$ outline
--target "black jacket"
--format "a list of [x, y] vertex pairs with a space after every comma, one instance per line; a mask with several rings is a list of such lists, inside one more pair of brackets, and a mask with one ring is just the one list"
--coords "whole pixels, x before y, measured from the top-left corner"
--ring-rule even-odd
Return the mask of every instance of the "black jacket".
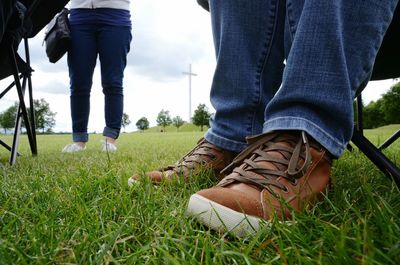
[[396, 78], [400, 77], [400, 4], [398, 4], [396, 9], [394, 15], [393, 19], [384, 37], [383, 42], [379, 50], [375, 63], [372, 78], [372, 80], [378, 80], [385, 79]]
[[197, 0], [198, 4], [208, 11], [209, 9], [209, 4], [208, 0]]

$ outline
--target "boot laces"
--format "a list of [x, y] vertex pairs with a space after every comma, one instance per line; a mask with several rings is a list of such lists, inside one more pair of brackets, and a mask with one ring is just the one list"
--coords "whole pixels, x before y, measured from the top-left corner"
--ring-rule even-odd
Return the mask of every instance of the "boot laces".
[[[275, 195], [275, 192], [270, 188], [273, 186], [287, 192], [287, 187], [276, 180], [280, 177], [284, 178], [294, 184], [297, 184], [297, 179], [303, 176], [311, 164], [311, 158], [310, 145], [306, 133], [302, 131], [301, 133], [293, 134], [279, 134], [275, 133], [256, 136], [248, 139], [249, 147], [237, 156], [234, 160], [224, 171], [229, 170], [237, 174], [230, 174], [220, 185], [225, 186], [235, 182], [245, 183], [256, 187], [260, 189], [266, 189]], [[281, 143], [288, 143], [286, 145]]]
[[180, 159], [176, 164], [168, 166], [164, 171], [171, 170], [175, 171], [177, 174], [184, 173], [188, 170], [194, 169], [200, 166], [207, 164], [207, 160], [216, 160], [215, 152], [221, 152], [221, 149], [209, 143], [203, 138], [201, 138], [195, 147]]

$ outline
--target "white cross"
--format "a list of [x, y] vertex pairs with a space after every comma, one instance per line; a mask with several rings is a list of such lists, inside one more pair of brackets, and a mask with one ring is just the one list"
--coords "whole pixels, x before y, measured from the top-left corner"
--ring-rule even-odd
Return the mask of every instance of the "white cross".
[[185, 75], [188, 75], [189, 77], [189, 117], [188, 121], [190, 122], [192, 117], [191, 114], [191, 84], [192, 76], [196, 76], [198, 75], [192, 72], [191, 64], [189, 64], [189, 72], [181, 72]]

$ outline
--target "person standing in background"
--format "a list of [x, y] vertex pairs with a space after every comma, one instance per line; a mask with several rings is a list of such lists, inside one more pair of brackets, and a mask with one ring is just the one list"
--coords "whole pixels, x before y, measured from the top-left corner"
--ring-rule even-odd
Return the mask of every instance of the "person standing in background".
[[73, 143], [65, 146], [62, 152], [71, 153], [85, 150], [88, 139], [88, 134], [87, 130], [90, 110], [90, 96], [93, 75], [98, 55], [101, 68], [101, 80], [105, 101], [105, 121], [106, 125], [102, 133], [105, 138], [103, 145], [103, 151], [117, 151], [116, 142], [120, 132], [123, 110], [123, 83], [124, 71], [127, 61], [127, 55], [130, 49], [130, 43], [132, 39], [131, 28], [130, 0], [70, 0], [70, 20], [72, 40], [70, 49], [68, 53], [68, 63], [71, 95], [70, 100], [73, 136]]

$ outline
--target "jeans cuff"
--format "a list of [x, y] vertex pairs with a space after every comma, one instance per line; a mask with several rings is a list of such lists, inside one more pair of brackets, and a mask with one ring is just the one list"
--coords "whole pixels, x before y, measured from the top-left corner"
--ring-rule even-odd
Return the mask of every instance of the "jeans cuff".
[[109, 127], [105, 127], [103, 131], [103, 136], [111, 138], [116, 139], [119, 137], [120, 129], [111, 128]]
[[211, 127], [206, 133], [204, 137], [207, 141], [223, 149], [235, 152], [240, 152], [248, 146], [245, 142], [240, 142], [228, 139], [223, 137], [216, 134], [212, 131]]
[[88, 133], [86, 132], [73, 132], [72, 137], [73, 135], [73, 142], [88, 142]]
[[335, 138], [320, 127], [314, 123], [308, 120], [302, 118], [296, 117], [282, 117], [269, 120], [265, 122], [263, 128], [263, 132], [266, 133], [273, 131], [282, 130], [301, 130], [306, 132], [310, 135], [325, 148], [334, 156], [337, 157], [341, 156], [346, 148], [347, 144], [342, 143]]

